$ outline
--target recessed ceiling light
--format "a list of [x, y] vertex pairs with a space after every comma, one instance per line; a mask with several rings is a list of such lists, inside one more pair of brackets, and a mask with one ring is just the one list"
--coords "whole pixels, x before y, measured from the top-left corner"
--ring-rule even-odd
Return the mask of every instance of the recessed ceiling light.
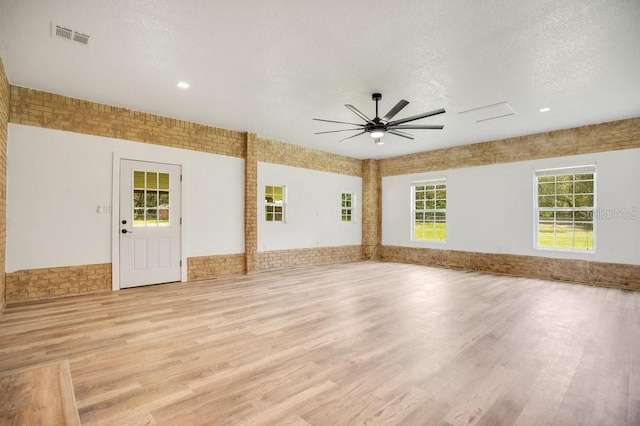
[[184, 89], [185, 89], [189, 88], [189, 84], [185, 82], [181, 81], [177, 83], [177, 87]]
[[538, 111], [543, 112], [549, 112], [551, 109], [547, 107], [543, 108], [542, 108]]

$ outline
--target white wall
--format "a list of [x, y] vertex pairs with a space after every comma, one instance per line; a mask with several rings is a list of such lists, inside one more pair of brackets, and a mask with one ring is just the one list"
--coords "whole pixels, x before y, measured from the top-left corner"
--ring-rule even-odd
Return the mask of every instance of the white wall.
[[[362, 209], [361, 210], [362, 178], [294, 167], [258, 162], [258, 186], [257, 190], [258, 212], [258, 251], [271, 251], [275, 250], [352, 245], [361, 245]], [[287, 194], [286, 223], [274, 222], [265, 222], [264, 191], [266, 185], [276, 186], [285, 185]], [[350, 223], [341, 222], [341, 194], [343, 193], [356, 193], [355, 220]]]
[[244, 253], [244, 160], [236, 158], [108, 138], [14, 124], [10, 124], [8, 142], [7, 208], [7, 244], [6, 271], [111, 262], [111, 213], [98, 213], [98, 206], [112, 206], [112, 165], [114, 152], [122, 158], [181, 164], [183, 168], [183, 227], [186, 257], [238, 253]]
[[[382, 179], [382, 241], [384, 245], [437, 248], [487, 253], [502, 253], [561, 258], [570, 258], [617, 263], [640, 264], [640, 159], [640, 149], [629, 150], [457, 169], [426, 173], [387, 177]], [[588, 164], [597, 164], [596, 187], [597, 207], [600, 217], [596, 219], [595, 253], [556, 252], [534, 249], [534, 170]], [[447, 243], [411, 242], [411, 182], [441, 177], [447, 177]]]

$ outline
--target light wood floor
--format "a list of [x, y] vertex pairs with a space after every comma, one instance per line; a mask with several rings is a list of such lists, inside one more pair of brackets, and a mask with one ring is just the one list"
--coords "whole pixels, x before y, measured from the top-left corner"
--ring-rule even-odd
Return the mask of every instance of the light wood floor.
[[640, 294], [585, 286], [391, 263], [359, 262], [220, 279], [205, 282], [154, 286], [100, 295], [84, 296], [8, 306], [0, 317], [0, 372], [45, 362], [68, 359], [81, 421], [84, 425], [195, 424], [250, 424], [325, 425], [361, 424], [640, 425]]

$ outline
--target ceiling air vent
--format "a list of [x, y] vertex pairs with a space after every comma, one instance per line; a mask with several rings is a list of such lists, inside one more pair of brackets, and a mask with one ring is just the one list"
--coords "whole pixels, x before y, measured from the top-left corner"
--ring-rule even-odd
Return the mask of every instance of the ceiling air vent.
[[52, 21], [51, 26], [51, 36], [57, 38], [77, 42], [86, 46], [88, 46], [90, 41], [91, 36], [81, 32], [60, 25], [54, 24]]

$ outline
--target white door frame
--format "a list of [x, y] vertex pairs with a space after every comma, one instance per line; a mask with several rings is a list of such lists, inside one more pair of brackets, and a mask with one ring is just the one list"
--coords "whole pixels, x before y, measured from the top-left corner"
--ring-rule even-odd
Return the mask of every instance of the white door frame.
[[121, 160], [128, 160], [161, 163], [178, 165], [182, 167], [182, 185], [181, 204], [182, 226], [180, 234], [181, 260], [182, 264], [181, 271], [181, 282], [187, 281], [187, 260], [185, 247], [186, 211], [186, 204], [185, 199], [187, 198], [185, 189], [187, 180], [187, 163], [183, 160], [176, 161], [175, 156], [168, 155], [164, 156], [160, 155], [152, 155], [146, 154], [142, 157], [127, 155], [122, 155], [118, 152], [113, 151], [112, 176], [112, 220], [111, 233], [112, 237], [111, 241], [112, 247], [112, 291], [120, 290], [120, 221], [120, 168]]

